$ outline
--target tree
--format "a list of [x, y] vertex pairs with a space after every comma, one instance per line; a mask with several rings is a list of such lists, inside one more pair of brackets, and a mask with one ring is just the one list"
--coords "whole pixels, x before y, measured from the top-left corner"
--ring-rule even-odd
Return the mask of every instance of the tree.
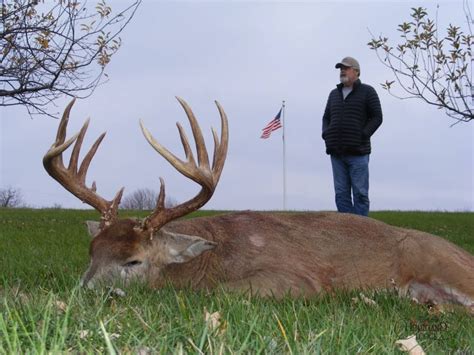
[[[121, 209], [144, 210], [153, 210], [156, 206], [158, 197], [158, 193], [152, 189], [144, 188], [142, 189], [138, 189], [124, 198], [121, 204]], [[171, 207], [177, 204], [175, 200], [166, 196], [165, 203], [165, 207]]]
[[91, 12], [86, 6], [86, 2], [80, 3], [76, 0], [55, 0], [48, 2], [37, 0], [1, 0], [0, 15], [1, 19], [0, 36], [0, 106], [25, 105], [30, 115], [39, 113], [53, 116], [45, 110], [45, 106], [64, 94], [82, 98], [90, 96], [98, 85], [104, 82], [107, 77], [104, 70], [114, 54], [119, 50], [121, 43], [119, 35], [135, 14], [141, 0], [135, 0], [123, 10], [115, 14], [104, 0], [100, 0]]
[[24, 204], [23, 203], [23, 199], [22, 194], [20, 189], [11, 187], [7, 187], [5, 188], [1, 188], [0, 191], [0, 207], [11, 208], [19, 207]]
[[[387, 37], [380, 36], [376, 39], [372, 34], [372, 39], [368, 44], [369, 48], [375, 51], [380, 61], [394, 73], [394, 80], [384, 82], [381, 86], [394, 96], [401, 99], [412, 98], [418, 98], [429, 104], [445, 110], [448, 116], [455, 119], [455, 123], [471, 121], [474, 117], [473, 54], [472, 47], [474, 43], [474, 38], [471, 26], [472, 22], [472, 16], [466, 0], [464, 0], [464, 10], [467, 20], [467, 30], [463, 31], [460, 27], [450, 24], [447, 28], [446, 35], [441, 37], [436, 22], [429, 18], [425, 8], [412, 8], [411, 20], [397, 26], [400, 33], [400, 43], [392, 47]], [[405, 93], [403, 96], [393, 92], [394, 83], [398, 84]]]

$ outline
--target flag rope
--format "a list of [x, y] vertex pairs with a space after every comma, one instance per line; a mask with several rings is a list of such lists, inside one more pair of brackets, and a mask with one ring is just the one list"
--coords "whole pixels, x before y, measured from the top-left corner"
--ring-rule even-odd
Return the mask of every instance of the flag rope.
[[285, 104], [285, 100], [283, 100], [282, 103], [282, 110], [281, 108], [282, 114], [282, 122], [283, 130], [282, 134], [283, 150], [283, 208], [284, 212], [287, 208], [286, 193], [286, 154], [285, 133]]

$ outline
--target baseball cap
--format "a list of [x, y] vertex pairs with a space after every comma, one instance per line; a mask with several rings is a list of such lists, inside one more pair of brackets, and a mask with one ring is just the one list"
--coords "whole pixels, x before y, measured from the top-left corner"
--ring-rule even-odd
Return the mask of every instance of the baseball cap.
[[335, 65], [335, 68], [340, 68], [341, 66], [350, 67], [351, 67], [360, 71], [360, 66], [357, 60], [351, 57], [345, 57], [339, 62]]

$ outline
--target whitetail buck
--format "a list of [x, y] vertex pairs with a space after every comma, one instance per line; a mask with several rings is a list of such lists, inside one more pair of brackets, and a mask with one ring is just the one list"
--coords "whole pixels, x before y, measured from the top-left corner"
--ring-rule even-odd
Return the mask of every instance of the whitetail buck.
[[[73, 101], [68, 105], [61, 120], [55, 142], [44, 158], [43, 163], [48, 173], [75, 196], [101, 212], [101, 222], [88, 222], [89, 230], [93, 237], [90, 247], [90, 265], [82, 279], [83, 286], [92, 287], [98, 283], [138, 279], [160, 288], [167, 280], [178, 287], [210, 288], [220, 285], [231, 290], [248, 290], [261, 295], [281, 295], [307, 296], [336, 289], [372, 288], [377, 289], [391, 288], [395, 284], [400, 291], [423, 302], [460, 304], [467, 307], [474, 307], [474, 257], [455, 245], [439, 237], [418, 231], [395, 227], [370, 218], [332, 212], [306, 213], [280, 213], [240, 212], [210, 217], [181, 220], [177, 219], [202, 207], [212, 196], [222, 171], [228, 147], [228, 123], [223, 108], [216, 102], [221, 118], [221, 137], [213, 130], [215, 149], [211, 167], [201, 131], [192, 111], [184, 101], [178, 98], [189, 119], [196, 145], [197, 164], [183, 128], [177, 124], [187, 161], [179, 159], [156, 141], [145, 127], [140, 123], [144, 135], [153, 148], [181, 173], [202, 186], [200, 192], [187, 202], [171, 208], [164, 208], [165, 185], [162, 179], [159, 197], [154, 211], [142, 221], [131, 219], [118, 220], [117, 212], [123, 189], [109, 202], [96, 194], [95, 182], [88, 188], [85, 183], [87, 169], [104, 135], [99, 136], [78, 169], [78, 156], [88, 124], [87, 121], [77, 135], [66, 141], [66, 128]], [[63, 165], [62, 154], [75, 141], [68, 168]]]

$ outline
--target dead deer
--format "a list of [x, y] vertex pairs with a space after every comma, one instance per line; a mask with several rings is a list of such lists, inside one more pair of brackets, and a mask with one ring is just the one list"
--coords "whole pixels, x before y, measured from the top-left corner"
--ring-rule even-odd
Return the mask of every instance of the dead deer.
[[[56, 140], [42, 160], [46, 171], [71, 193], [100, 212], [100, 222], [88, 222], [89, 231], [93, 238], [90, 245], [90, 265], [82, 278], [82, 284], [87, 287], [117, 281], [127, 283], [132, 280], [141, 280], [153, 287], [161, 287], [168, 281], [177, 287], [212, 288], [220, 285], [228, 290], [250, 291], [256, 294], [280, 297], [287, 294], [294, 296], [309, 296], [338, 289], [391, 289], [394, 283], [401, 292], [423, 302], [438, 304], [453, 303], [474, 308], [474, 257], [466, 251], [439, 237], [418, 231], [395, 227], [370, 218], [333, 212], [279, 213], [247, 211], [187, 220], [178, 219], [203, 206], [213, 195], [224, 165], [228, 144], [228, 124], [225, 112], [216, 101], [222, 124], [220, 139], [214, 130], [214, 158], [211, 166], [201, 130], [193, 113], [184, 100], [178, 98], [189, 120], [196, 145], [197, 164], [183, 127], [177, 124], [186, 157], [184, 162], [156, 141], [140, 120], [143, 134], [152, 147], [182, 174], [201, 185], [201, 191], [188, 201], [171, 208], [164, 208], [165, 184], [162, 178], [159, 196], [154, 211], [143, 220], [118, 219], [117, 212], [123, 187], [110, 202], [96, 194], [95, 182], [87, 188], [85, 180], [88, 167], [105, 134], [99, 137], [78, 167], [78, 156], [88, 125], [88, 120], [78, 134], [66, 141], [66, 129], [73, 101], [66, 108], [58, 129]], [[64, 167], [62, 153], [75, 142], [68, 167]]]

